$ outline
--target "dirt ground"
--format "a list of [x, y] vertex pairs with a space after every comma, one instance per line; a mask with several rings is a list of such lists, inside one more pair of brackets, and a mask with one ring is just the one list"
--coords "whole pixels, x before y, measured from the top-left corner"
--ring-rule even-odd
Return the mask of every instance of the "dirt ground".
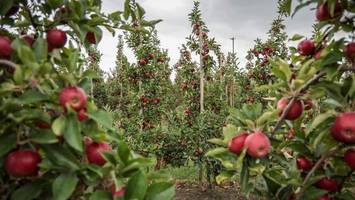
[[176, 191], [176, 195], [174, 199], [175, 200], [246, 200], [239, 195], [235, 186], [229, 185], [219, 186], [215, 186], [213, 190], [209, 190], [206, 185], [200, 186], [198, 184], [188, 183], [177, 183], [176, 186], [177, 190]]

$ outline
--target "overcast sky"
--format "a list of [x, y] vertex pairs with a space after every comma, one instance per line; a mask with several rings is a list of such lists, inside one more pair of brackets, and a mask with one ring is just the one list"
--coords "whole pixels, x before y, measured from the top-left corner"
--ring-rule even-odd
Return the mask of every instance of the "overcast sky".
[[[271, 28], [271, 23], [277, 16], [277, 0], [201, 0], [200, 8], [202, 12], [202, 16], [207, 25], [210, 30], [209, 36], [214, 37], [222, 46], [224, 54], [232, 49], [231, 37], [236, 37], [236, 43], [235, 48], [242, 67], [245, 63], [246, 51], [252, 47], [256, 38], [265, 39], [267, 31]], [[179, 57], [179, 48], [185, 41], [185, 37], [190, 34], [191, 28], [188, 19], [188, 14], [192, 11], [193, 4], [193, 0], [137, 0], [143, 7], [146, 11], [146, 16], [147, 20], [158, 19], [164, 20], [156, 26], [161, 44], [163, 48], [168, 49], [171, 60], [171, 65], [175, 63]], [[304, 35], [310, 37], [312, 33], [312, 25], [315, 21], [314, 12], [308, 7], [300, 12], [292, 19], [287, 19], [285, 23], [286, 25], [286, 31], [290, 37], [295, 33], [299, 33]], [[103, 70], [108, 71], [115, 66], [116, 47], [118, 40], [116, 36], [114, 39], [110, 33], [104, 32], [103, 39], [99, 45], [99, 49], [103, 55], [102, 60], [100, 65]], [[123, 10], [123, 0], [103, 0], [103, 12], [111, 12], [119, 10]], [[131, 62], [136, 61], [131, 53], [126, 47], [125, 52]]]

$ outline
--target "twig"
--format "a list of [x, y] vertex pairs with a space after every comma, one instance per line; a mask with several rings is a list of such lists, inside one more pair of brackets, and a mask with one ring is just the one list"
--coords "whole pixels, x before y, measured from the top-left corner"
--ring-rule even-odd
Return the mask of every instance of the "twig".
[[6, 65], [14, 69], [15, 70], [17, 66], [14, 62], [8, 60], [2, 59], [0, 59], [0, 65]]
[[336, 153], [338, 149], [341, 146], [337, 146], [331, 150], [327, 153], [325, 154], [320, 158], [309, 172], [305, 178], [302, 184], [302, 187], [299, 193], [297, 194], [295, 199], [298, 200], [299, 200], [301, 196], [304, 192], [306, 188], [306, 184], [309, 180], [313, 174], [320, 166], [324, 161], [327, 158], [331, 156], [335, 153]]

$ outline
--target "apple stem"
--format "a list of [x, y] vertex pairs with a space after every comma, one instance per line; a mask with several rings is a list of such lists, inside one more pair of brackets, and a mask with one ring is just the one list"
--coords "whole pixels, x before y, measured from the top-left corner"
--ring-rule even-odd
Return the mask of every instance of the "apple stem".
[[306, 185], [307, 181], [308, 182], [312, 175], [320, 166], [324, 161], [327, 158], [331, 156], [337, 152], [338, 150], [342, 145], [338, 145], [327, 153], [323, 154], [324, 155], [320, 158], [309, 172], [304, 180], [302, 184], [302, 187], [300, 191], [296, 196], [295, 200], [300, 200], [300, 198], [307, 188]]

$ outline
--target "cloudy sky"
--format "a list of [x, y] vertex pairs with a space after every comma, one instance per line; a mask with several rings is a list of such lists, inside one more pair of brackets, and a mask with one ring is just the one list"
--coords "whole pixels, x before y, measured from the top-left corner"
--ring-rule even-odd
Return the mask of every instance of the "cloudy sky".
[[[277, 18], [277, 0], [201, 0], [201, 6], [202, 16], [210, 30], [209, 36], [214, 37], [222, 45], [222, 49], [225, 53], [232, 50], [231, 37], [236, 37], [236, 43], [235, 48], [242, 66], [245, 62], [245, 57], [247, 50], [253, 46], [253, 41], [257, 38], [264, 39], [273, 19]], [[146, 16], [148, 20], [157, 19], [164, 20], [156, 26], [161, 44], [163, 48], [168, 49], [171, 60], [170, 64], [174, 64], [179, 57], [179, 48], [185, 41], [185, 37], [189, 35], [191, 31], [190, 25], [187, 17], [193, 6], [193, 0], [137, 0], [143, 7], [146, 11]], [[286, 25], [286, 32], [291, 36], [296, 33], [300, 33], [308, 37], [311, 37], [312, 25], [315, 21], [314, 12], [308, 7], [300, 12], [292, 19], [287, 19], [285, 23]], [[100, 65], [103, 70], [108, 71], [115, 66], [116, 45], [118, 40], [109, 33], [105, 31], [103, 39], [99, 45], [99, 49], [103, 55], [102, 60]], [[123, 0], [103, 0], [103, 8], [104, 12], [111, 12], [119, 10], [123, 10]], [[131, 62], [135, 61], [131, 52], [126, 47], [125, 52]]]

